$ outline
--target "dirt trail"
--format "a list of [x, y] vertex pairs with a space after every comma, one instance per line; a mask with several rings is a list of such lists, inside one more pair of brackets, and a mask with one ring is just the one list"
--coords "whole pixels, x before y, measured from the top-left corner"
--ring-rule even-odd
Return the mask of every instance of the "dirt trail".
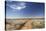
[[32, 29], [32, 24], [31, 26], [32, 21], [31, 20], [27, 20], [27, 21], [21, 29]]

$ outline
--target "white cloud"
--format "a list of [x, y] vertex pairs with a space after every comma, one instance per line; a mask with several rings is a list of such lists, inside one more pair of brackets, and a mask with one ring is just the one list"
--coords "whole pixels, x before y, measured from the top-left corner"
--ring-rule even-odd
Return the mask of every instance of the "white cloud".
[[21, 10], [27, 7], [24, 5], [27, 4], [23, 2], [19, 2], [19, 3], [11, 5], [8, 5], [9, 7], [15, 10]]
[[22, 8], [22, 7], [18, 7], [14, 9], [21, 10]]
[[16, 16], [14, 17], [5, 17], [8, 19], [13, 19], [24, 18], [45, 18], [43, 17], [19, 17], [21, 16], [17, 17]]

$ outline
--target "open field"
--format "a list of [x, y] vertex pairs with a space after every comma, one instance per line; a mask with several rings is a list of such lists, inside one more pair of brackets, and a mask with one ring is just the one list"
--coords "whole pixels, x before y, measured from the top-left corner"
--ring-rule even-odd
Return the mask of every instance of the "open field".
[[44, 18], [20, 18], [18, 19], [6, 19], [6, 30], [19, 30], [30, 29], [41, 29], [45, 27], [45, 23]]

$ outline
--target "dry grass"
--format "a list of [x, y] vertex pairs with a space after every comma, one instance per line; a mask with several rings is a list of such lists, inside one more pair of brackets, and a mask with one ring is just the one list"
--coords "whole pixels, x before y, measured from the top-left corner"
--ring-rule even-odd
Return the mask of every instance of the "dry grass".
[[37, 29], [42, 28], [46, 27], [43, 25], [45, 25], [44, 22], [45, 22], [44, 19], [34, 19], [36, 20], [32, 19], [10, 19], [12, 20], [8, 19], [10, 20], [7, 19], [6, 24], [6, 30], [19, 30], [30, 29], [34, 29], [39, 28]]

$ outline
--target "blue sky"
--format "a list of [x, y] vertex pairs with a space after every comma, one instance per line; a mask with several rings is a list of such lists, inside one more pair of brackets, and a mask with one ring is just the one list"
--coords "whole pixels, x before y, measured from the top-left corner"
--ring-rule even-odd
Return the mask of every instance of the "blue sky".
[[44, 17], [44, 3], [40, 3], [32, 2], [27, 2], [15, 1], [7, 1], [6, 6], [6, 17], [11, 18], [9, 17], [14, 18], [27, 17]]

